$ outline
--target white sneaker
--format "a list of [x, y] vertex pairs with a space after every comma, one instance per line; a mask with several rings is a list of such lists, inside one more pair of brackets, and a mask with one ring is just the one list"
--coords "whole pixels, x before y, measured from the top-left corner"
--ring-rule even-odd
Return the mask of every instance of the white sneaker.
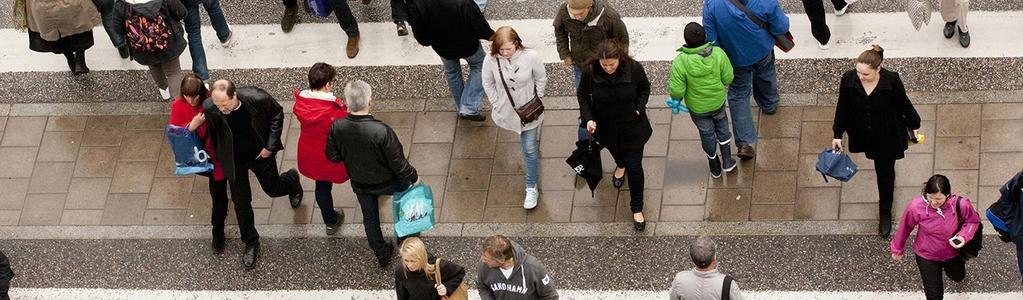
[[210, 91], [210, 86], [208, 82], [205, 82], [203, 83], [207, 91]]
[[523, 207], [528, 210], [536, 207], [538, 202], [539, 191], [535, 188], [526, 188], [526, 194]]
[[835, 11], [835, 15], [838, 16], [844, 15], [847, 11], [850, 6], [854, 3], [858, 1], [859, 0], [845, 0], [846, 4], [842, 9], [838, 10]]
[[170, 100], [171, 96], [169, 89], [159, 89], [160, 94], [163, 100]]
[[822, 50], [828, 50], [830, 47], [830, 43], [822, 44], [819, 43], [819, 48]]

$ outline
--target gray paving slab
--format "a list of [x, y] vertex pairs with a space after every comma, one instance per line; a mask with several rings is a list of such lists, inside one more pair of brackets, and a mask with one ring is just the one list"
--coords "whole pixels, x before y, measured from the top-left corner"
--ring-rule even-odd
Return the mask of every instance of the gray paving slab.
[[[393, 268], [378, 269], [363, 239], [337, 238], [276, 239], [263, 237], [261, 259], [254, 270], [244, 271], [239, 262], [243, 248], [239, 240], [229, 239], [225, 255], [211, 256], [208, 239], [164, 240], [0, 240], [0, 247], [9, 257], [18, 275], [12, 283], [14, 288], [99, 288], [122, 289], [226, 290], [389, 289], [393, 287]], [[888, 242], [871, 236], [840, 236], [813, 235], [809, 236], [718, 236], [720, 269], [733, 276], [745, 290], [810, 291], [814, 290], [861, 291], [919, 291], [919, 276], [911, 256], [898, 263], [892, 262], [888, 254]], [[665, 290], [676, 272], [691, 268], [686, 249], [693, 236], [675, 237], [619, 237], [515, 238], [528, 252], [542, 260], [560, 289]], [[967, 264], [968, 281], [947, 286], [947, 292], [1019, 292], [1020, 286], [1010, 245], [988, 238], [981, 256]], [[466, 282], [475, 287], [480, 238], [425, 237], [431, 253], [466, 267]]]

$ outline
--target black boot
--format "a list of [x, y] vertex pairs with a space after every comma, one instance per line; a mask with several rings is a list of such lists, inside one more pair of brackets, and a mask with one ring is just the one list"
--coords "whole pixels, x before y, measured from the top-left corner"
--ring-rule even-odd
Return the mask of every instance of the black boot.
[[885, 239], [889, 238], [891, 230], [892, 225], [891, 212], [881, 212], [879, 218], [879, 223], [878, 230], [879, 236]]
[[292, 189], [289, 193], [289, 201], [292, 208], [296, 208], [300, 205], [304, 195], [304, 191], [301, 185], [300, 176], [298, 172], [294, 169], [291, 169], [284, 174], [290, 179]]
[[258, 257], [260, 248], [260, 245], [257, 241], [255, 244], [246, 246], [246, 250], [243, 256], [242, 260], [243, 266], [247, 269], [252, 269], [254, 266]]
[[119, 47], [117, 47], [119, 54], [122, 59], [127, 59], [131, 56], [130, 55], [129, 49], [127, 45], [123, 45]]
[[88, 73], [90, 71], [86, 64], [86, 59], [83, 51], [76, 51], [75, 54], [75, 66], [73, 71], [76, 75]]
[[73, 75], [77, 75], [75, 72], [75, 60], [76, 62], [75, 55], [72, 53], [64, 53], [64, 55], [68, 64], [69, 68]]

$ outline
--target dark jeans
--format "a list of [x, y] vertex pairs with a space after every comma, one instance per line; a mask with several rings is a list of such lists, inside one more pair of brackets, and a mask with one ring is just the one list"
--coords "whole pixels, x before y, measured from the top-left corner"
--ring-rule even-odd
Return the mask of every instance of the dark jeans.
[[320, 209], [322, 218], [325, 225], [331, 225], [338, 221], [340, 215], [334, 208], [334, 203], [331, 192], [333, 183], [329, 181], [315, 181], [315, 199]]
[[700, 116], [692, 115], [691, 118], [699, 132], [703, 149], [709, 158], [715, 157], [719, 145], [724, 146], [729, 145], [731, 138], [728, 125], [729, 120], [723, 106], [718, 111], [705, 116]]
[[727, 97], [732, 120], [734, 134], [737, 146], [741, 147], [747, 145], [756, 144], [758, 137], [756, 126], [753, 119], [749, 101], [751, 94], [762, 111], [774, 111], [779, 104], [779, 97], [777, 89], [777, 76], [773, 51], [753, 65], [741, 67], [733, 67], [734, 75], [734, 80], [728, 89]]
[[101, 15], [102, 24], [110, 39], [114, 47], [118, 47], [126, 45], [126, 41], [123, 35], [119, 34], [117, 30], [119, 26], [123, 26], [123, 24], [116, 24], [113, 8], [115, 0], [98, 0], [98, 8]]
[[645, 179], [644, 172], [642, 165], [643, 151], [643, 147], [633, 150], [616, 151], [608, 148], [618, 168], [625, 168], [625, 174], [629, 185], [630, 197], [630, 208], [632, 213], [638, 213], [643, 211]]
[[[346, 33], [347, 37], [359, 36], [359, 29], [357, 21], [351, 10], [351, 9], [347, 1], [343, 0], [328, 0], [333, 8], [334, 13], [341, 27]], [[282, 0], [283, 5], [290, 8], [297, 6], [297, 0]]]
[[[227, 180], [216, 180], [210, 175], [209, 182], [209, 190], [212, 200], [212, 212], [211, 216], [212, 236], [216, 239], [224, 240], [225, 236], [224, 231], [227, 214], [228, 205]], [[235, 203], [236, 215], [241, 215], [237, 208], [246, 206]], [[239, 225], [243, 227], [239, 217]], [[251, 205], [249, 205], [249, 212], [251, 212]], [[245, 224], [246, 226], [252, 224]], [[255, 231], [253, 226], [253, 233]], [[245, 233], [244, 229], [242, 232]]]
[[9, 292], [10, 284], [11, 279], [14, 277], [14, 273], [11, 268], [10, 262], [6, 255], [2, 252], [0, 252], [0, 300], [10, 300], [8, 292]]
[[407, 5], [405, 0], [390, 0], [392, 19], [395, 23], [402, 22], [406, 22], [408, 19], [408, 10]]
[[[250, 246], [259, 242], [259, 235], [255, 228], [254, 221], [254, 216], [251, 204], [252, 200], [248, 171], [252, 171], [256, 177], [262, 190], [270, 197], [279, 197], [289, 195], [295, 183], [298, 179], [286, 174], [279, 174], [275, 155], [268, 158], [262, 158], [254, 160], [235, 160], [235, 180], [230, 182], [231, 197], [235, 205], [235, 210], [239, 225], [243, 242]], [[237, 154], [250, 152], [235, 150]]]
[[[209, 80], [209, 72], [201, 35], [201, 31], [200, 2], [193, 6], [187, 7], [188, 13], [184, 21], [184, 26], [187, 34], [188, 42], [188, 47], [192, 61], [192, 71], [202, 80]], [[229, 27], [220, 4], [220, 0], [200, 0], [201, 4], [208, 14], [211, 24], [215, 31], [219, 41], [222, 43], [226, 41], [230, 33]]]
[[[828, 44], [831, 35], [830, 30], [826, 23], [825, 13], [823, 0], [802, 0], [803, 6], [811, 25], [811, 33], [820, 44]], [[834, 7], [837, 10], [846, 5], [844, 0], [831, 0]]]
[[378, 258], [391, 255], [392, 248], [385, 242], [380, 226], [379, 213], [379, 197], [383, 195], [391, 195], [399, 191], [403, 191], [409, 187], [409, 183], [396, 181], [381, 188], [371, 189], [367, 189], [356, 187], [356, 183], [352, 183], [352, 189], [356, 196], [361, 208], [363, 215], [363, 222], [369, 246], [374, 252]]
[[947, 261], [932, 261], [916, 256], [916, 260], [922, 281], [925, 295], [927, 300], [939, 300], [943, 299], [944, 286], [942, 273], [948, 276], [952, 281], [959, 282], [963, 281], [966, 275], [965, 262], [961, 258], [957, 257]]
[[890, 220], [891, 216], [894, 194], [896, 174], [895, 171], [895, 160], [874, 160], [875, 169], [877, 176], [876, 176], [879, 199], [879, 216], [883, 220]]

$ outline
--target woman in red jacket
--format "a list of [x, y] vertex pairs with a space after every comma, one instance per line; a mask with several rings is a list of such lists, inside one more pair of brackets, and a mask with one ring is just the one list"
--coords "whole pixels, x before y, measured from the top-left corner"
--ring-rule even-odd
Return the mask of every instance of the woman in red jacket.
[[334, 163], [327, 160], [325, 153], [327, 136], [333, 121], [347, 116], [347, 109], [342, 100], [334, 96], [332, 92], [333, 82], [336, 76], [336, 71], [331, 65], [324, 63], [316, 63], [311, 68], [308, 75], [310, 89], [294, 92], [295, 99], [294, 114], [301, 125], [301, 134], [299, 138], [297, 161], [299, 170], [301, 174], [315, 181], [315, 198], [320, 209], [323, 220], [326, 226], [326, 235], [333, 235], [338, 231], [344, 219], [343, 212], [339, 212], [334, 209], [331, 191], [332, 185], [343, 183], [349, 179], [347, 171], [343, 163]]
[[210, 94], [203, 81], [193, 74], [188, 74], [182, 80], [180, 94], [171, 104], [169, 124], [182, 127], [186, 127], [197, 135], [204, 144], [207, 153], [215, 168], [211, 173], [199, 174], [209, 178], [209, 190], [212, 200], [212, 210], [211, 221], [213, 238], [212, 243], [214, 254], [222, 254], [225, 243], [224, 229], [228, 203], [227, 187], [224, 173], [213, 149], [212, 142], [207, 133], [203, 111], [203, 102]]

